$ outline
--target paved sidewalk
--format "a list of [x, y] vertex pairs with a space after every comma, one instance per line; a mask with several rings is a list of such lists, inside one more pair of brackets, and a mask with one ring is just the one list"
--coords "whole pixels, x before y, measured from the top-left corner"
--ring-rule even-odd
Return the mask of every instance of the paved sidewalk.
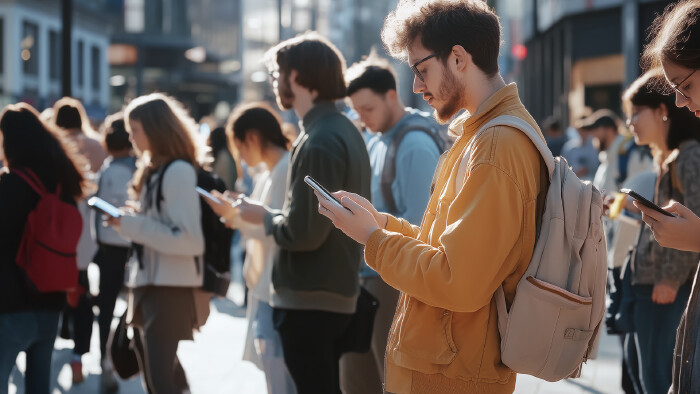
[[[216, 394], [220, 393], [265, 394], [266, 388], [263, 373], [250, 363], [241, 360], [246, 328], [245, 312], [230, 299], [221, 299], [212, 301], [211, 314], [201, 333], [195, 334], [195, 341], [181, 342], [178, 354], [188, 377], [192, 394]], [[605, 336], [601, 342], [598, 359], [590, 361], [584, 368], [580, 379], [551, 383], [523, 375], [519, 375], [515, 392], [519, 394], [575, 394], [592, 393], [619, 394], [621, 350], [617, 338]], [[70, 394], [99, 393], [100, 374], [98, 329], [95, 323], [91, 352], [83, 357], [84, 372], [87, 377], [85, 382], [75, 386], [71, 385], [70, 357], [72, 352], [72, 341], [57, 339], [53, 359], [53, 394]], [[13, 371], [9, 394], [24, 393], [23, 375], [24, 367], [24, 355], [19, 355], [17, 368]], [[127, 381], [120, 381], [120, 393], [144, 393], [139, 378], [134, 378]], [[119, 316], [125, 308], [125, 301], [119, 301], [115, 315]], [[233, 286], [230, 295], [241, 294]]]

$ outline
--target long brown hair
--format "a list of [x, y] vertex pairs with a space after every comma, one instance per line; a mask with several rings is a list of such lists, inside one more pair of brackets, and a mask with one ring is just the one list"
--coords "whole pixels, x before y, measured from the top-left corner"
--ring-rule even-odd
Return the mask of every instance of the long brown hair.
[[171, 161], [180, 159], [188, 162], [197, 168], [204, 152], [198, 140], [196, 124], [181, 104], [176, 100], [160, 93], [154, 93], [134, 99], [127, 107], [125, 111], [125, 123], [128, 131], [132, 133], [130, 121], [139, 121], [148, 140], [150, 145], [149, 153], [136, 173], [133, 181], [134, 189], [139, 193], [147, 175], [162, 165]]
[[0, 115], [0, 131], [3, 135], [3, 149], [8, 168], [26, 168], [31, 170], [37, 175], [48, 190], [52, 191], [60, 184], [62, 188], [62, 194], [64, 198], [70, 197], [77, 201], [84, 196], [85, 181], [81, 172], [78, 168], [85, 164], [76, 154], [76, 149], [68, 141], [63, 139], [60, 132], [52, 125], [41, 120], [38, 112], [25, 102], [6, 106]]
[[689, 0], [684, 2], [680, 2], [668, 6], [662, 15], [656, 17], [650, 29], [651, 42], [646, 46], [641, 61], [642, 65], [646, 70], [661, 66], [661, 61], [670, 61], [683, 67], [694, 69], [700, 68], [700, 0]]

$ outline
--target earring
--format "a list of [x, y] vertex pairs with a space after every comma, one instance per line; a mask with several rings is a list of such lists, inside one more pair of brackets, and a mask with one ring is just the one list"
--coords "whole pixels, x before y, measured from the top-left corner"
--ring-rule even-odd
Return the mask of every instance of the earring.
[[667, 116], [663, 116], [662, 120], [665, 122], [668, 121], [668, 117]]

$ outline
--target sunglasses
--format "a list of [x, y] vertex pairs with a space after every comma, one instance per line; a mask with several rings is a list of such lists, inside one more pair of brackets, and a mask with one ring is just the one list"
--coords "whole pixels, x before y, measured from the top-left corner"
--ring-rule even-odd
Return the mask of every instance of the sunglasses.
[[424, 62], [432, 58], [437, 56], [437, 54], [433, 53], [422, 59], [418, 61], [411, 66], [410, 67], [411, 69], [418, 78], [423, 82], [425, 82], [423, 77], [419, 71], [418, 71], [417, 67]]

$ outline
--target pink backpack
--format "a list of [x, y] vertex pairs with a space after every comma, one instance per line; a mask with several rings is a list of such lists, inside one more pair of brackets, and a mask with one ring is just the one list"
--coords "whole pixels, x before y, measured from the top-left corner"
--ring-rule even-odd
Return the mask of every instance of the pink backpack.
[[24, 232], [16, 259], [17, 264], [22, 267], [39, 292], [52, 292], [73, 290], [78, 286], [78, 272], [76, 254], [77, 247], [82, 229], [82, 219], [77, 207], [60, 200], [61, 188], [59, 184], [55, 193], [49, 193], [38, 177], [29, 169], [12, 169], [12, 172], [20, 177], [41, 197], [37, 205], [28, 215]]

